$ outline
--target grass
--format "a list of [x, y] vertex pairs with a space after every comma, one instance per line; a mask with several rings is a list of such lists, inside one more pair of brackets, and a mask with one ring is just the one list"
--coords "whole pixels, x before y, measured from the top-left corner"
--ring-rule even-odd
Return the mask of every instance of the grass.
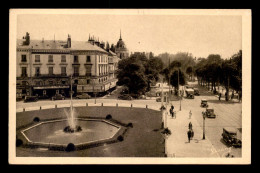
[[[161, 125], [161, 112], [148, 109], [140, 108], [108, 107], [78, 107], [74, 109], [76, 110], [77, 116], [84, 117], [84, 116], [101, 117], [105, 118], [108, 113], [112, 115], [113, 119], [117, 120], [125, 124], [132, 123], [134, 128], [129, 128], [124, 136], [124, 140], [120, 142], [109, 144], [83, 150], [71, 152], [52, 151], [46, 150], [32, 149], [20, 147], [17, 147], [17, 156], [46, 157], [164, 157], [164, 139], [159, 130], [154, 129], [160, 129]], [[69, 108], [59, 108], [55, 109], [50, 109], [46, 110], [32, 111], [17, 113], [17, 130], [22, 128], [33, 121], [34, 117], [38, 117], [42, 120], [56, 118], [65, 118], [64, 110], [69, 110]]]

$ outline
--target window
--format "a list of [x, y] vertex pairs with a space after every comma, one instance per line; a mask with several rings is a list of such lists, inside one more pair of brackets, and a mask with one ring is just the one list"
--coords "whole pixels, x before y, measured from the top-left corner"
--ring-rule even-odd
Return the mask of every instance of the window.
[[78, 76], [79, 74], [79, 67], [74, 67], [74, 76]]
[[87, 83], [88, 84], [90, 84], [90, 80], [88, 78]]
[[48, 62], [53, 62], [53, 55], [49, 55], [48, 58]]
[[53, 75], [53, 67], [49, 67], [49, 75]]
[[21, 62], [27, 62], [26, 55], [22, 55], [21, 59], [22, 57]]
[[86, 65], [86, 76], [91, 76], [91, 67], [93, 66], [89, 65]]
[[61, 73], [62, 75], [66, 75], [66, 67], [61, 67]]
[[53, 85], [53, 81], [49, 81], [49, 85]]
[[61, 62], [66, 62], [66, 55], [62, 55], [61, 58]]
[[87, 56], [86, 62], [91, 62], [91, 60], [90, 56]]
[[35, 76], [40, 76], [40, 67], [36, 67], [35, 70]]
[[23, 77], [27, 76], [27, 68], [26, 67], [22, 67], [22, 75]]
[[78, 61], [78, 56], [74, 56], [74, 63], [77, 63]]
[[40, 62], [40, 55], [35, 55], [35, 62]]
[[63, 80], [62, 83], [64, 86], [66, 83], [66, 81]]
[[78, 84], [78, 80], [74, 80], [74, 84]]

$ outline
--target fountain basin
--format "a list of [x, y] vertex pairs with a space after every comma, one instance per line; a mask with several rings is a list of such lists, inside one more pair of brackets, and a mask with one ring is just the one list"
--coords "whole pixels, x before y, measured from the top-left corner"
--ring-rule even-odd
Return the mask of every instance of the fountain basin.
[[89, 144], [94, 144], [102, 142], [107, 142], [110, 140], [112, 140], [122, 127], [119, 125], [104, 119], [94, 119], [76, 118], [77, 124], [79, 126], [82, 128], [82, 131], [75, 133], [68, 133], [64, 132], [64, 127], [68, 126], [68, 120], [66, 119], [57, 120], [49, 121], [42, 122], [21, 131], [21, 132], [26, 139], [29, 145], [44, 147], [66, 147], [69, 143], [73, 143], [76, 146], [86, 146]]

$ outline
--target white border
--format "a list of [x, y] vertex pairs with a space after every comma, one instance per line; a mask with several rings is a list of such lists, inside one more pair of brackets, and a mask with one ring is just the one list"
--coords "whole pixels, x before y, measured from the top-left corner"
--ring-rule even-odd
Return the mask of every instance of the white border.
[[[246, 10], [226, 9], [219, 10], [217, 9], [203, 10], [199, 9], [193, 10], [173, 9], [108, 9], [104, 10], [98, 9], [71, 9], [67, 10], [55, 9], [10, 9], [10, 15], [9, 50], [9, 107], [9, 163], [12, 164], [250, 164], [251, 162], [251, 32], [251, 10], [245, 9]], [[145, 158], [133, 157], [135, 158], [117, 157], [93, 157], [89, 158], [85, 157], [72, 157], [68, 158], [60, 157], [16, 157], [15, 140], [16, 114], [16, 58], [16, 40], [17, 18], [18, 14], [88, 14], [109, 15], [107, 14], [116, 15], [223, 15], [242, 16], [242, 35], [243, 69], [242, 73], [243, 79], [242, 89], [243, 87], [242, 120], [243, 133], [242, 137], [243, 145], [242, 154], [242, 158]]]

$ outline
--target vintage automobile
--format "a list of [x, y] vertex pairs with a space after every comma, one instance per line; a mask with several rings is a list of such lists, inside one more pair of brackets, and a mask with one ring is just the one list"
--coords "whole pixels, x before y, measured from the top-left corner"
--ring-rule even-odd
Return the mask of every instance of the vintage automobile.
[[194, 99], [194, 90], [189, 88], [185, 90], [186, 92], [186, 94], [187, 98]]
[[200, 96], [198, 95], [200, 95], [199, 90], [198, 88], [194, 88], [194, 95]]
[[242, 146], [242, 142], [241, 140], [237, 138], [237, 130], [234, 128], [230, 127], [227, 127], [223, 128], [223, 130], [222, 137], [225, 142], [229, 145], [235, 147], [240, 147]]
[[34, 102], [38, 101], [38, 97], [36, 96], [25, 96], [24, 102]]
[[208, 104], [206, 99], [202, 99], [201, 102], [201, 107], [208, 107]]
[[216, 114], [214, 113], [214, 109], [212, 108], [207, 108], [205, 112], [204, 112], [207, 118], [216, 118]]
[[78, 94], [76, 97], [76, 99], [90, 99], [92, 97], [86, 93], [81, 93], [82, 94]]
[[127, 100], [132, 100], [133, 99], [130, 95], [126, 94], [121, 94], [123, 95], [119, 95], [118, 98], [118, 99]]
[[194, 87], [190, 85], [185, 85], [186, 89], [193, 89]]
[[64, 96], [60, 94], [57, 94], [53, 96], [52, 99], [53, 100], [65, 100], [65, 96]]

